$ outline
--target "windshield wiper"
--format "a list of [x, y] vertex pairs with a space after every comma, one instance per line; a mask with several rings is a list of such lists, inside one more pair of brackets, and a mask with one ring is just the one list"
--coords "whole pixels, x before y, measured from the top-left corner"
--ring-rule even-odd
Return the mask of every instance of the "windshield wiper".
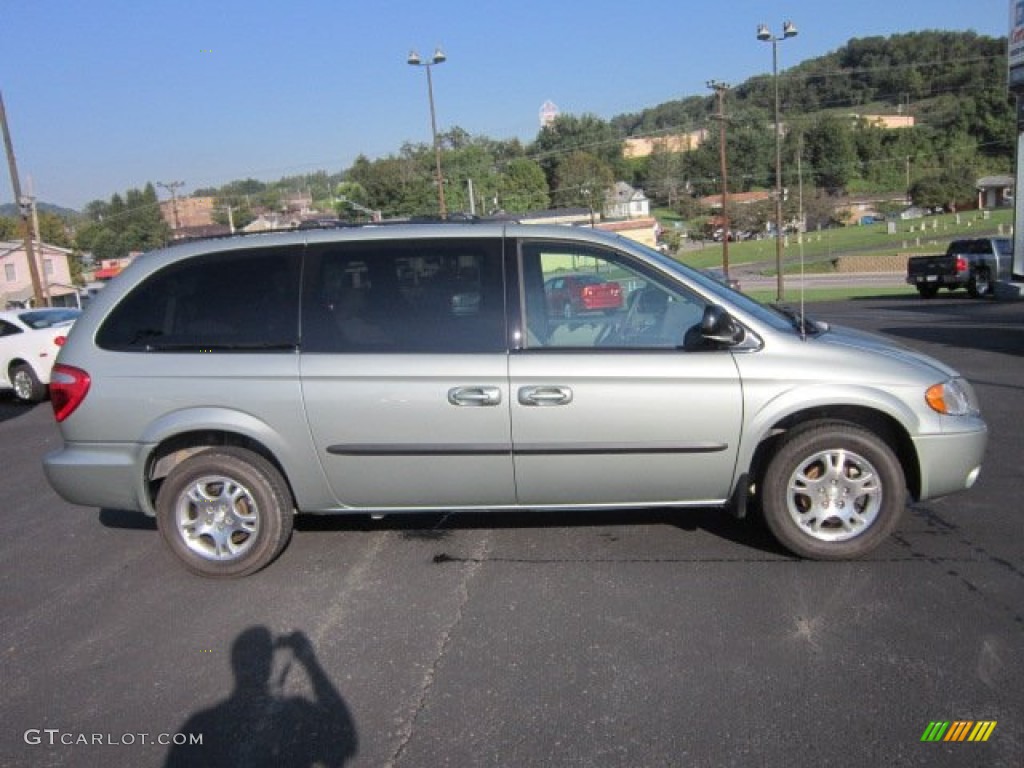
[[768, 305], [773, 309], [788, 320], [797, 332], [802, 335], [815, 335], [826, 329], [827, 325], [820, 323], [808, 317], [799, 310], [791, 306], [776, 303]]

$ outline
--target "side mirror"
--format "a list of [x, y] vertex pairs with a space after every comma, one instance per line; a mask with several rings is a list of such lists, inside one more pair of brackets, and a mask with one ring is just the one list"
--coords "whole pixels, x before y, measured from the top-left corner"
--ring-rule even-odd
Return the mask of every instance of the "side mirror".
[[700, 326], [701, 337], [705, 340], [721, 344], [733, 345], [742, 341], [745, 335], [743, 327], [738, 324], [727, 311], [717, 304], [711, 304], [705, 307]]

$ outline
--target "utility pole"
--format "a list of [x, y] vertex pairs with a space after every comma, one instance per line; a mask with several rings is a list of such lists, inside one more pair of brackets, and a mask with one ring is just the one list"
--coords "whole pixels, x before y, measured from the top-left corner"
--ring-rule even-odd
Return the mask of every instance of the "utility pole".
[[722, 267], [725, 278], [729, 278], [729, 254], [730, 222], [728, 204], [728, 190], [726, 144], [726, 124], [727, 120], [724, 110], [724, 100], [725, 92], [730, 88], [728, 84], [714, 80], [706, 82], [708, 87], [715, 91], [718, 104], [718, 112], [711, 117], [719, 122], [719, 147], [721, 182], [721, 207], [723, 223], [722, 246]]
[[43, 264], [43, 268], [40, 272], [40, 277], [41, 287], [45, 297], [47, 306], [52, 306], [52, 296], [50, 290], [49, 281], [46, 275], [45, 265], [45, 261], [37, 211], [36, 198], [33, 193], [31, 176], [29, 179], [29, 188], [30, 194], [23, 199], [24, 203], [29, 206], [33, 232], [34, 232], [35, 242], [39, 249], [39, 258]]
[[174, 219], [174, 226], [175, 234], [180, 227], [180, 223], [177, 204], [176, 190], [181, 187], [186, 183], [182, 181], [175, 181], [169, 183], [157, 182], [157, 185], [169, 191], [172, 199], [172, 208]]
[[36, 306], [43, 306], [44, 300], [38, 267], [33, 246], [28, 208], [23, 203], [20, 184], [12, 140], [10, 135], [6, 113], [1, 92], [0, 95], [0, 126], [2, 130], [15, 201], [18, 205], [21, 214], [23, 238]]

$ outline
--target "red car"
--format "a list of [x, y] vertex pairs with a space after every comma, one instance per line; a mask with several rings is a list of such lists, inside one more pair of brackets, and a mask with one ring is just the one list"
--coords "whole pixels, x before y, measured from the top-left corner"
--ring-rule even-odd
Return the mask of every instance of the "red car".
[[587, 274], [573, 274], [551, 278], [545, 282], [544, 287], [549, 313], [569, 317], [585, 312], [597, 311], [612, 312], [622, 309], [623, 293], [619, 283], [605, 280], [597, 275]]

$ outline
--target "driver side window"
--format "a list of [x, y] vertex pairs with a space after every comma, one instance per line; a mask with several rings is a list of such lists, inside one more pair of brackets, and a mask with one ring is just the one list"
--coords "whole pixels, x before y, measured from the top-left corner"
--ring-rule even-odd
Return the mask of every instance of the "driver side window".
[[620, 349], [686, 349], [700, 347], [699, 326], [705, 305], [703, 300], [668, 281], [642, 272], [620, 253], [581, 244], [535, 241], [524, 242], [521, 249], [525, 295], [526, 348], [582, 349], [595, 348]]

